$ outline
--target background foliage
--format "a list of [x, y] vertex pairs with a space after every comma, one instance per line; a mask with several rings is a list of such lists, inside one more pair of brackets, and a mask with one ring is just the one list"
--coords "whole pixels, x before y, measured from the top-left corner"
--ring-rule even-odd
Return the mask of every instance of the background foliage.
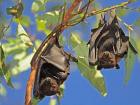
[[[41, 42], [53, 29], [56, 25], [60, 23], [63, 15], [61, 8], [65, 6], [65, 5], [69, 6], [74, 0], [68, 0], [70, 1], [64, 0], [34, 0], [29, 1], [27, 0], [23, 0], [24, 10], [23, 14], [19, 20], [15, 18], [6, 14], [6, 8], [14, 5], [19, 1], [14, 1], [6, 0], [8, 1], [0, 0], [0, 5], [2, 9], [0, 11], [0, 77], [1, 75], [0, 84], [0, 92], [1, 96], [5, 96], [5, 98], [7, 94], [7, 90], [16, 92], [16, 89], [23, 87], [25, 91], [25, 84], [20, 86], [22, 81], [15, 82], [17, 78], [25, 79], [24, 82], [26, 82], [29, 74], [30, 66], [30, 62], [35, 51], [39, 46]], [[104, 79], [104, 72], [110, 72], [106, 70], [102, 72], [96, 70], [96, 67], [94, 68], [89, 67], [87, 61], [88, 49], [87, 42], [90, 37], [90, 32], [91, 28], [96, 27], [98, 23], [99, 19], [99, 15], [96, 15], [89, 18], [77, 25], [67, 29], [62, 33], [63, 35], [60, 39], [61, 44], [64, 46], [65, 50], [70, 52], [78, 57], [79, 61], [77, 64], [72, 63], [71, 70], [71, 75], [76, 72], [75, 69], [80, 71], [77, 72], [82, 75], [82, 77], [86, 78], [91, 85], [99, 91], [101, 95], [106, 96], [108, 92], [107, 89], [108, 84], [105, 84], [106, 80]], [[136, 60], [138, 62], [140, 55], [140, 40], [139, 35], [140, 21], [140, 17], [139, 12], [140, 12], [139, 1], [136, 1], [131, 4], [127, 6], [121, 7], [116, 9], [116, 13], [119, 18], [121, 26], [125, 31], [131, 38], [130, 40], [135, 46], [138, 51], [138, 55], [136, 57], [130, 49], [125, 61], [125, 65], [124, 62], [121, 62], [121, 69], [117, 71], [123, 71], [123, 65], [125, 68], [125, 72], [123, 78], [126, 84], [131, 76], [133, 68], [136, 64], [135, 63]], [[91, 11], [93, 9], [97, 10], [115, 5], [120, 4], [125, 1], [120, 0], [116, 1], [108, 1], [100, 0], [94, 2], [90, 7]], [[50, 105], [55, 105], [57, 102], [57, 97], [53, 96], [50, 101]], [[74, 88], [75, 85], [73, 81], [73, 85], [66, 84]], [[66, 86], [62, 86], [62, 90], [64, 90]], [[82, 5], [87, 2], [84, 0]], [[97, 93], [93, 91], [93, 94], [99, 94]], [[79, 17], [80, 17], [84, 14], [80, 14]], [[90, 85], [86, 84], [87, 88]], [[24, 103], [19, 102], [19, 105]], [[20, 75], [24, 75], [21, 78]], [[77, 101], [81, 101], [78, 98]], [[110, 75], [105, 75], [106, 77]], [[72, 78], [71, 76], [68, 78]], [[77, 79], [79, 78], [77, 75]], [[13, 101], [13, 105], [15, 104]], [[49, 103], [47, 99], [47, 102]], [[131, 28], [132, 25], [132, 30]], [[122, 77], [117, 77], [120, 78]], [[85, 99], [86, 101], [86, 96]], [[9, 104], [4, 104], [7, 105]]]

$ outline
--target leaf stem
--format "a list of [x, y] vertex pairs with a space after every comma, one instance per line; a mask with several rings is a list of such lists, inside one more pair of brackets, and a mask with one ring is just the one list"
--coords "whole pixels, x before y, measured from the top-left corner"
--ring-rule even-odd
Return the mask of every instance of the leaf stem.
[[123, 7], [129, 4], [131, 2], [126, 1], [128, 2], [123, 2], [119, 4], [109, 7], [99, 10], [96, 11], [94, 10], [90, 13], [86, 16], [88, 17], [92, 16], [98, 14], [99, 14], [103, 12], [107, 12], [108, 11], [116, 8]]

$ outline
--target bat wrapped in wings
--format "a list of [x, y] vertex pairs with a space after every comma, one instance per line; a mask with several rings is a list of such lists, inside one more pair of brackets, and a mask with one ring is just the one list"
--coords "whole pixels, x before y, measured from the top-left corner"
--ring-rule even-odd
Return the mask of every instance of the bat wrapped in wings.
[[109, 22], [108, 22], [105, 20], [105, 16], [102, 16], [99, 24], [97, 28], [90, 30], [92, 31], [91, 38], [88, 43], [90, 45], [89, 50], [89, 55], [88, 59], [89, 61], [89, 65], [97, 65], [97, 69], [108, 68], [112, 68], [114, 67], [118, 69], [119, 67], [118, 63], [122, 57], [123, 58], [127, 53], [128, 52], [128, 48], [132, 48], [130, 49], [136, 54], [137, 52], [130, 42], [128, 36], [125, 36], [124, 32], [123, 31], [119, 26], [119, 24], [116, 15], [112, 16], [114, 17], [111, 17]]
[[37, 70], [39, 71], [37, 72], [33, 91], [34, 97], [41, 99], [45, 96], [49, 96], [57, 94], [57, 93], [60, 94], [60, 92], [59, 88], [62, 83], [66, 80], [69, 74], [69, 69], [70, 65], [69, 62], [71, 58], [72, 58], [73, 61], [77, 61], [76, 58], [72, 57], [69, 53], [65, 52], [64, 50], [59, 44], [58, 40], [56, 36], [52, 36], [47, 42], [47, 45], [46, 45], [44, 50], [40, 56], [40, 57]]
[[70, 54], [64, 51], [63, 47], [60, 46], [59, 43], [58, 39], [61, 32], [60, 27], [56, 27], [52, 33], [45, 39], [37, 50], [32, 59], [31, 64], [31, 71], [28, 82], [27, 83], [25, 99], [25, 105], [30, 105], [32, 104], [31, 100], [32, 96], [32, 91], [34, 96], [34, 97], [38, 99], [42, 99], [46, 96], [52, 96], [50, 95], [60, 94], [60, 86], [67, 78], [69, 74], [69, 72], [70, 66], [69, 61], [72, 61], [77, 62], [77, 59]]

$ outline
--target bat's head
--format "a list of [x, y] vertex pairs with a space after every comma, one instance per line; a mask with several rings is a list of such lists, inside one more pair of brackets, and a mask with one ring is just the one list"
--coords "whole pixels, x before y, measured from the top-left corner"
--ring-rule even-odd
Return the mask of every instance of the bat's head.
[[107, 51], [105, 51], [99, 54], [99, 61], [98, 66], [101, 68], [111, 68], [116, 67], [117, 63], [115, 54], [111, 52]]
[[47, 96], [56, 95], [54, 94], [59, 93], [59, 83], [58, 85], [57, 80], [52, 77], [47, 77], [43, 80], [42, 81], [40, 85], [42, 85], [40, 87], [41, 93]]

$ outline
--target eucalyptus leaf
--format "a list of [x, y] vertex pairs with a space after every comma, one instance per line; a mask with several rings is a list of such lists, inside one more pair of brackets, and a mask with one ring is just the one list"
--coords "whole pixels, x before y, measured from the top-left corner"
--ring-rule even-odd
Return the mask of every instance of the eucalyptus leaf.
[[46, 12], [45, 14], [39, 15], [36, 17], [37, 21], [41, 21], [47, 24], [47, 26], [54, 25], [56, 25], [59, 21], [59, 16], [60, 12], [56, 10], [57, 11]]
[[8, 57], [6, 56], [18, 54], [26, 51], [28, 47], [29, 46], [27, 46], [23, 43], [22, 42], [19, 38], [13, 39], [15, 38], [11, 38], [7, 39], [8, 41], [8, 43], [3, 44], [3, 48], [5, 52], [5, 56]]
[[[30, 26], [31, 22], [30, 18], [27, 16], [21, 16], [20, 18], [20, 22], [23, 26], [28, 27]], [[13, 21], [17, 23], [19, 22], [19, 19], [15, 18], [14, 19]]]
[[29, 69], [30, 67], [30, 62], [33, 56], [33, 52], [32, 54], [30, 54], [22, 59], [23, 58], [20, 59], [16, 66], [13, 66], [12, 71], [11, 69], [12, 75], [16, 75]]
[[41, 100], [34, 98], [32, 98], [31, 103], [32, 101], [32, 105], [38, 105], [38, 102]]
[[76, 48], [78, 45], [79, 44], [81, 43], [81, 39], [79, 35], [76, 33], [71, 33], [70, 42], [73, 48]]
[[4, 62], [5, 58], [5, 57], [2, 45], [0, 45], [0, 67], [2, 70]]
[[82, 58], [79, 58], [78, 61], [77, 65], [81, 73], [90, 83], [92, 85], [95, 87], [96, 87], [96, 89], [100, 92], [102, 96], [106, 96], [107, 94], [106, 88], [105, 85], [104, 78], [102, 74], [98, 69], [97, 71], [94, 67], [90, 67], [87, 63], [86, 59]]
[[4, 25], [3, 27], [2, 23], [0, 23], [0, 41], [4, 36], [4, 32], [3, 34], [4, 29]]
[[129, 0], [130, 3], [138, 1], [136, 0]]
[[122, 17], [120, 16], [125, 16], [129, 11], [129, 10], [124, 8], [121, 8], [117, 9], [117, 10], [116, 14], [117, 12], [117, 16]]
[[49, 105], [56, 105], [57, 103], [57, 102], [56, 98], [52, 97], [51, 97]]
[[90, 67], [88, 63], [87, 56], [88, 58], [88, 47], [86, 43], [87, 42], [82, 41], [78, 35], [72, 34], [74, 35], [70, 36], [74, 38], [71, 38], [72, 46], [78, 57], [78, 60], [77, 65], [81, 73], [91, 84], [92, 85], [96, 87], [97, 89], [101, 94], [101, 95], [105, 96], [107, 95], [104, 79], [102, 73], [94, 68], [95, 67]]
[[33, 13], [40, 12], [41, 11], [45, 11], [46, 7], [46, 4], [47, 0], [35, 0], [32, 4], [32, 5], [31, 9]]
[[[131, 49], [130, 47], [128, 50], [128, 51], [127, 55], [125, 59], [125, 72], [126, 70], [125, 75], [125, 83], [129, 83], [128, 82], [130, 79], [133, 68], [135, 61], [136, 55], [135, 54]], [[137, 45], [135, 41], [131, 38], [130, 37], [130, 42], [133, 44], [136, 49], [138, 49], [136, 45]]]
[[5, 72], [4, 77], [5, 78], [7, 85], [8, 85], [13, 88], [14, 88], [14, 84], [13, 86], [11, 79], [12, 76], [10, 70], [8, 70], [5, 66], [4, 71]]
[[140, 27], [140, 18], [138, 18], [134, 23], [134, 25]]
[[8, 85], [13, 88], [14, 88], [14, 87], [11, 80], [11, 73], [10, 72], [5, 65], [4, 61], [2, 61], [2, 65], [0, 65], [0, 76], [3, 76], [7, 84]]
[[0, 86], [0, 95], [2, 96], [6, 96], [7, 92], [5, 88], [1, 83]]
[[22, 41], [28, 46], [30, 47], [34, 45], [33, 44], [30, 39], [29, 36], [25, 30], [24, 30], [23, 26], [19, 23], [18, 25], [17, 32], [17, 36], [19, 36]]

